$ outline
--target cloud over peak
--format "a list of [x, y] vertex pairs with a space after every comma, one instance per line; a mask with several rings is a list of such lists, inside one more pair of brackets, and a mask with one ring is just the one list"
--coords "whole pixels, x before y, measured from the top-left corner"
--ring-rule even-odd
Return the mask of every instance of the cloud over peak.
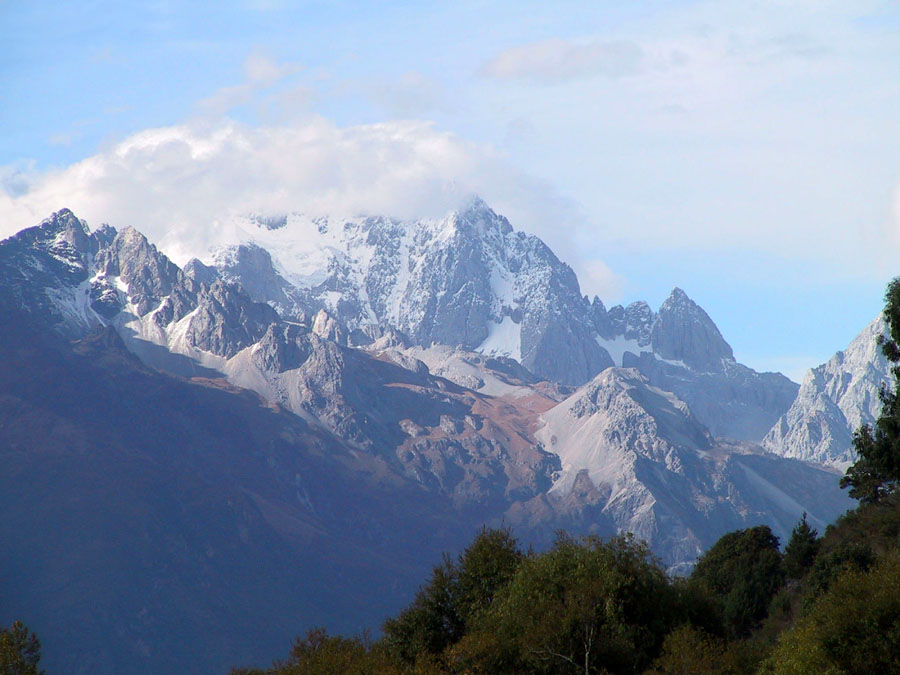
[[[174, 125], [141, 131], [99, 153], [62, 169], [39, 172], [0, 168], [0, 238], [6, 237], [66, 205], [95, 227], [104, 221], [118, 227], [133, 225], [145, 233], [179, 264], [194, 256], [202, 257], [211, 246], [229, 243], [234, 235], [227, 226], [234, 215], [303, 212], [310, 215], [379, 214], [402, 218], [442, 217], [468, 195], [479, 194], [520, 228], [542, 236], [563, 258], [579, 268], [571, 238], [580, 215], [574, 206], [538, 180], [512, 169], [501, 155], [488, 146], [471, 143], [425, 122], [399, 121], [342, 127], [317, 116], [292, 125], [251, 127], [231, 121]], [[605, 292], [592, 284], [590, 292]]]

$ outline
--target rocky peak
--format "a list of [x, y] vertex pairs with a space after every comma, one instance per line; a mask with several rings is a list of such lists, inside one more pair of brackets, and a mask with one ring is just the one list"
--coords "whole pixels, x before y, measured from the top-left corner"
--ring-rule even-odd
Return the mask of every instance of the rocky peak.
[[182, 270], [185, 276], [198, 284], [203, 284], [210, 286], [215, 280], [219, 278], [218, 272], [215, 267], [205, 265], [198, 258], [193, 258], [187, 262]]
[[169, 295], [182, 278], [182, 273], [177, 267], [139, 232], [132, 227], [126, 227], [117, 234], [108, 247], [101, 250], [97, 259], [97, 268], [109, 277], [119, 277], [128, 287], [129, 297], [141, 316], [155, 308], [165, 296]]
[[90, 233], [86, 222], [76, 217], [69, 209], [65, 208], [53, 214], [41, 223], [40, 228], [49, 235], [54, 235], [55, 240], [67, 242], [77, 249], [85, 251], [90, 250], [89, 239]]
[[864, 424], [873, 424], [880, 414], [882, 406], [879, 396], [881, 386], [893, 386], [890, 364], [882, 353], [878, 339], [888, 331], [883, 317], [877, 317], [842, 351], [837, 352], [829, 361], [808, 371], [791, 407], [775, 424], [763, 440], [763, 446], [769, 451], [782, 456], [845, 467], [855, 459], [852, 447], [852, 433]]
[[663, 359], [681, 362], [692, 369], [702, 372], [720, 372], [724, 369], [723, 360], [734, 361], [733, 352], [708, 314], [681, 289], [676, 287], [662, 304], [651, 331], [651, 343], [655, 352]]
[[646, 302], [642, 301], [631, 302], [626, 308], [619, 305], [612, 307], [607, 313], [607, 319], [613, 335], [622, 335], [628, 340], [635, 340], [639, 346], [647, 346], [650, 342], [650, 335], [655, 316], [652, 310]]
[[502, 236], [513, 232], [513, 228], [506, 218], [496, 213], [479, 197], [473, 196], [458, 210], [451, 215], [450, 219], [460, 228], [482, 237], [486, 235], [498, 235]]
[[594, 330], [605, 340], [613, 339], [615, 335], [615, 329], [612, 321], [603, 303], [597, 295], [593, 299], [590, 303], [590, 315]]
[[99, 248], [105, 248], [111, 244], [118, 232], [115, 228], [108, 224], [104, 223], [94, 231], [93, 236], [97, 242]]
[[[652, 386], [649, 379], [635, 368], [611, 368], [604, 371], [573, 395], [574, 401], [570, 412], [576, 417], [599, 414], [612, 415], [617, 410], [625, 416], [617, 422], [622, 423], [623, 428], [634, 424], [634, 415], [647, 416], [655, 421], [653, 433], [682, 447], [705, 449], [710, 446], [710, 437], [706, 429], [695, 418], [685, 403], [672, 394]], [[619, 400], [623, 395], [629, 398]]]
[[239, 285], [217, 280], [206, 291], [200, 294], [195, 312], [185, 333], [191, 345], [199, 349], [229, 358], [241, 350], [259, 341], [266, 333], [270, 325], [280, 322], [277, 313], [267, 304], [253, 302]]
[[271, 256], [268, 251], [255, 243], [251, 242], [220, 249], [215, 252], [213, 264], [223, 279], [240, 283], [244, 289], [254, 301], [286, 303], [287, 299], [284, 290], [286, 282], [276, 271]]
[[563, 471], [556, 481], [553, 490], [562, 496], [570, 490], [578, 473], [585, 469], [595, 486], [614, 484], [634, 468], [634, 462], [644, 459], [657, 463], [668, 470], [677, 472], [685, 452], [694, 453], [708, 449], [712, 442], [707, 429], [694, 417], [685, 403], [672, 394], [652, 386], [646, 377], [635, 369], [608, 368], [557, 406], [541, 416], [545, 426], [537, 433], [546, 448], [560, 456]]
[[340, 344], [346, 344], [346, 332], [340, 323], [323, 309], [318, 312], [314, 318], [311, 330], [312, 333], [324, 339]]
[[306, 333], [303, 328], [295, 324], [280, 324], [274, 323], [269, 325], [264, 335], [253, 347], [251, 358], [256, 366], [266, 372], [280, 373], [301, 367], [310, 354], [309, 340], [303, 340]]
[[91, 236], [86, 222], [78, 218], [68, 209], [64, 208], [44, 220], [37, 226], [22, 231], [14, 237], [24, 246], [41, 251], [46, 251], [51, 256], [74, 270], [82, 271], [86, 270], [90, 256], [97, 251], [97, 243]]

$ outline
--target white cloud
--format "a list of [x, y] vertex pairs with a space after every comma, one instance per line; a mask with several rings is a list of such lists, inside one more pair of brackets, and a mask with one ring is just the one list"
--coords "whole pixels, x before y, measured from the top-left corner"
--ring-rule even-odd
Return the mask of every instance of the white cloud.
[[501, 80], [525, 80], [543, 84], [554, 84], [590, 76], [620, 77], [638, 72], [644, 54], [640, 46], [630, 40], [594, 41], [585, 43], [560, 39], [550, 39], [506, 49], [482, 66], [481, 73], [488, 77]]
[[8, 236], [66, 206], [95, 227], [104, 222], [120, 227], [133, 224], [179, 263], [206, 253], [209, 246], [227, 242], [232, 235], [223, 226], [232, 214], [302, 212], [313, 214], [379, 213], [405, 218], [442, 216], [473, 192], [481, 195], [499, 212], [506, 214], [516, 227], [541, 234], [560, 256], [572, 263], [570, 238], [579, 218], [576, 209], [541, 182], [512, 170], [492, 148], [472, 144], [423, 122], [395, 122], [341, 128], [319, 117], [289, 126], [249, 127], [233, 122], [171, 126], [143, 131], [100, 153], [60, 170], [37, 172], [0, 168], [0, 237]]

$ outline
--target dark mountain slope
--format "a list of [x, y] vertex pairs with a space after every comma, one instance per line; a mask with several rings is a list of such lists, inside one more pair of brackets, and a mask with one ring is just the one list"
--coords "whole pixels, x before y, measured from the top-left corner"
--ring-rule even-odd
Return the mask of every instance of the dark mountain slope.
[[32, 326], [22, 313], [0, 303], [0, 528], [0, 623], [20, 617], [42, 636], [48, 672], [222, 672], [229, 664], [266, 661], [312, 620], [351, 632], [374, 624], [396, 608], [440, 550], [456, 545], [449, 533], [469, 529], [436, 519], [437, 503], [369, 457], [352, 455], [332, 438], [252, 394], [215, 381], [190, 382], [161, 375], [142, 366], [109, 328], [71, 346]]

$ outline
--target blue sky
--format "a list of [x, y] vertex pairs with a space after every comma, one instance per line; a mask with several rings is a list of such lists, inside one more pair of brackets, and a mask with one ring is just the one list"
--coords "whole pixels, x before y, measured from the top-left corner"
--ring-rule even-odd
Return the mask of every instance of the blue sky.
[[895, 2], [777, 2], [407, 3], [247, 1], [215, 4], [182, 2], [0, 2], [0, 187], [0, 235], [5, 236], [66, 205], [90, 221], [139, 226], [179, 260], [217, 241], [217, 220], [229, 210], [370, 210], [402, 215], [438, 215], [465, 192], [477, 191], [517, 226], [540, 235], [578, 272], [585, 292], [598, 293], [607, 305], [644, 298], [655, 308], [677, 284], [709, 311], [741, 360], [756, 368], [782, 370], [795, 378], [846, 344], [879, 311], [885, 282], [900, 271], [900, 10]]

